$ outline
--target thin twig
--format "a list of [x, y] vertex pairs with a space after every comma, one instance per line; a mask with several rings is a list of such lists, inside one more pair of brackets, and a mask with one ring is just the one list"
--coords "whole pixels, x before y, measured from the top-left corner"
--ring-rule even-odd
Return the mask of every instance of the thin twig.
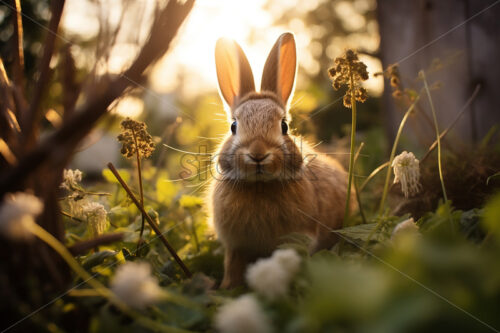
[[168, 242], [156, 224], [148, 214], [122, 178], [119, 174], [117, 170], [111, 162], [107, 164], [108, 167], [127, 193], [130, 198], [146, 219], [150, 226], [155, 232], [172, 256], [182, 269], [187, 277], [191, 277], [192, 275], [190, 271], [177, 254], [175, 250]]
[[435, 127], [436, 137], [438, 152], [438, 166], [439, 176], [441, 184], [443, 195], [444, 200], [445, 204], [448, 201], [444, 181], [442, 169], [441, 146], [440, 134], [437, 119], [436, 113], [426, 78], [424, 70], [421, 70], [420, 73], [422, 77], [424, 83], [424, 87], [426, 91], [428, 98], [431, 110], [433, 117]]
[[66, 212], [61, 210], [61, 213], [62, 215], [67, 217], [70, 218], [70, 219], [80, 223], [84, 222], [83, 220], [72, 215]]
[[388, 193], [390, 176], [391, 176], [391, 167], [394, 159], [401, 134], [403, 129], [410, 114], [412, 113], [420, 98], [419, 94], [415, 99], [413, 103], [406, 112], [402, 119], [397, 132], [396, 137], [394, 141], [389, 160], [388, 165], [388, 169], [386, 175], [382, 197], [380, 203], [378, 215], [382, 216], [384, 208], [386, 198]]
[[359, 190], [361, 191], [365, 188], [369, 181], [375, 177], [379, 172], [389, 165], [389, 161], [386, 162], [379, 166], [370, 173], [370, 174], [365, 180], [362, 184]]
[[[477, 96], [480, 90], [481, 86], [482, 85], [478, 84], [475, 89], [473, 93], [466, 102], [460, 111], [452, 122], [440, 135], [440, 140], [444, 139], [444, 138], [447, 134], [456, 124], [463, 114], [468, 110], [470, 106]], [[423, 161], [427, 159], [430, 154], [437, 146], [437, 139], [436, 139], [429, 148], [425, 155], [421, 158], [420, 162], [422, 163]]]
[[72, 245], [67, 249], [75, 256], [84, 254], [88, 251], [98, 246], [117, 242], [123, 240], [125, 234], [121, 233], [111, 233], [107, 234], [101, 235], [92, 239], [79, 242]]

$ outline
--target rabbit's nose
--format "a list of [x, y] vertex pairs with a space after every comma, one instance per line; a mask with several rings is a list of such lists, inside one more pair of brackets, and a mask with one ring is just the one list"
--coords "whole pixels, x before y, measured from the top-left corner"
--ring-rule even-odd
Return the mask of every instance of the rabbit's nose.
[[253, 154], [249, 153], [248, 155], [253, 161], [257, 163], [261, 162], [267, 158], [270, 154], [271, 153], [263, 154], [259, 154], [261, 153], [255, 154]]

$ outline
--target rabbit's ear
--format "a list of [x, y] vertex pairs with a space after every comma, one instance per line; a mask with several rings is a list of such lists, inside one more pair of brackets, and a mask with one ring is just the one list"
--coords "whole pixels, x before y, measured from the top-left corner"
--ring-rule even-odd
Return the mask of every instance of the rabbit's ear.
[[255, 91], [255, 86], [252, 71], [248, 61], [242, 49], [235, 41], [226, 38], [222, 38], [217, 41], [215, 51], [216, 68], [220, 92], [225, 100], [232, 109], [237, 103], [239, 98], [241, 98], [248, 93]]
[[283, 33], [278, 39], [271, 51], [266, 61], [263, 72], [261, 87], [261, 91], [267, 90], [276, 93], [282, 100], [285, 105], [291, 94], [294, 86], [297, 63], [296, 58], [296, 46], [293, 34], [291, 33]]

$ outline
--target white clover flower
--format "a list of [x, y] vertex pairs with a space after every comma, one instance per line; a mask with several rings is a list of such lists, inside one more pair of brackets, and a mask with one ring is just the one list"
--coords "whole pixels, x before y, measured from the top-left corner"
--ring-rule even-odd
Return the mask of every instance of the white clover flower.
[[131, 307], [138, 309], [142, 309], [149, 305], [153, 304], [160, 300], [163, 294], [162, 290], [159, 286], [156, 277], [151, 275], [151, 266], [146, 262], [126, 262], [118, 268], [110, 283], [111, 289], [116, 295], [121, 300]]
[[300, 267], [301, 259], [299, 255], [297, 254], [295, 250], [291, 249], [279, 249], [275, 250], [271, 258], [282, 265], [289, 274], [293, 274], [297, 273]]
[[0, 231], [5, 235], [14, 239], [24, 240], [31, 239], [34, 235], [28, 230], [31, 224], [35, 223], [35, 217], [39, 215], [43, 210], [43, 202], [37, 197], [31, 194], [20, 192], [5, 195], [4, 200], [0, 207]]
[[103, 205], [99, 203], [95, 202], [85, 203], [82, 207], [83, 213], [87, 221], [87, 226], [90, 236], [94, 237], [104, 232], [107, 226], [107, 213]]
[[259, 259], [259, 260], [248, 268], [246, 274], [247, 281], [250, 287], [260, 294], [271, 300], [277, 299], [286, 295], [288, 291], [290, 283], [297, 272], [299, 268], [301, 259], [294, 250], [288, 249], [286, 250], [276, 250], [270, 258]]
[[79, 182], [81, 182], [82, 178], [82, 173], [81, 171], [77, 169], [73, 170], [69, 169], [65, 169], [63, 172], [63, 181], [60, 186], [60, 187], [71, 191], [72, 190], [76, 187], [77, 187]]
[[215, 317], [215, 328], [221, 333], [268, 333], [272, 332], [271, 324], [254, 296], [246, 294], [222, 306], [221, 307]]
[[419, 166], [419, 162], [416, 158], [413, 153], [404, 151], [399, 155], [394, 158], [392, 165], [395, 174], [394, 183], [400, 182], [402, 191], [407, 198], [411, 195], [415, 194], [419, 192], [421, 186], [419, 182], [420, 174]]
[[401, 235], [418, 235], [419, 233], [419, 228], [417, 224], [415, 223], [413, 218], [411, 218], [397, 224], [393, 231], [391, 236], [391, 240], [395, 241], [401, 237]]

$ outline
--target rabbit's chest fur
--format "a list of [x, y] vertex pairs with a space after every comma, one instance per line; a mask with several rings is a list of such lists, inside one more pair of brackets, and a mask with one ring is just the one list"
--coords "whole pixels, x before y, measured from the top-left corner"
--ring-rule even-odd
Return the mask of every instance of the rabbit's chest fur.
[[316, 234], [319, 226], [318, 222], [332, 229], [340, 227], [345, 199], [344, 173], [341, 167], [331, 162], [322, 159], [318, 159], [303, 167], [303, 176], [296, 180], [259, 182], [235, 182], [220, 180], [214, 182], [212, 190], [212, 211], [214, 224], [220, 239], [226, 248], [242, 249], [264, 255], [269, 254], [280, 242], [282, 237], [293, 232], [300, 232], [312, 236]]

